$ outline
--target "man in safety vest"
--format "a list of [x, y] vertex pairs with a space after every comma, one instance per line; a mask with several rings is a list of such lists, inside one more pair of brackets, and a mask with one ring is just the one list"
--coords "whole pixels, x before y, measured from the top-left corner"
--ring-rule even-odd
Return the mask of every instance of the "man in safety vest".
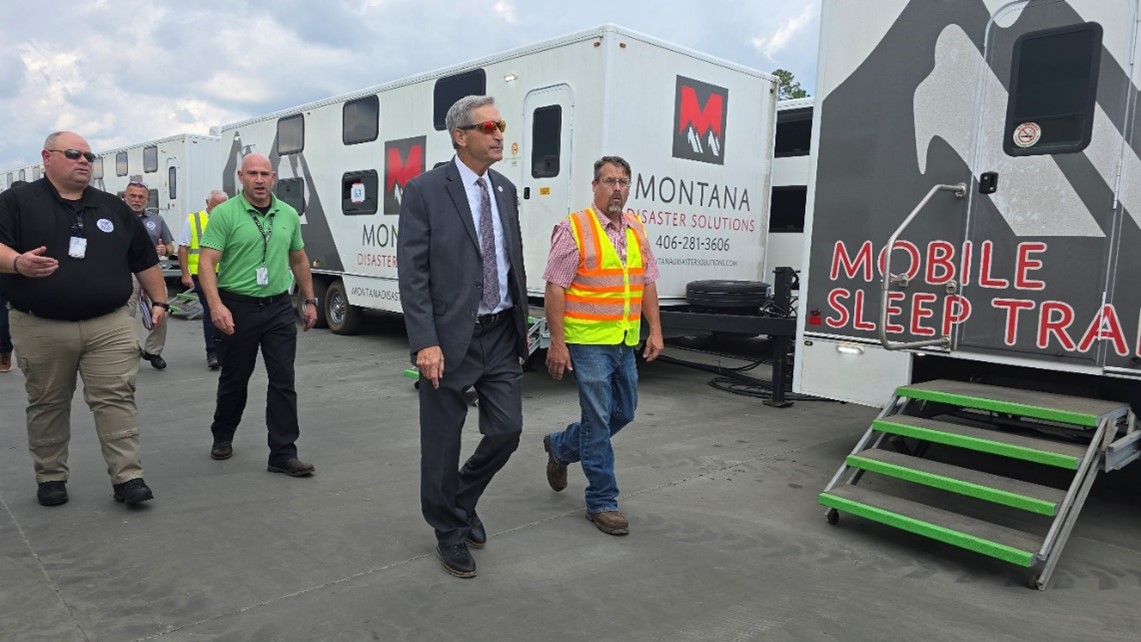
[[192, 289], [196, 294], [204, 312], [202, 322], [208, 368], [216, 371], [219, 367], [215, 341], [215, 331], [209, 306], [198, 280], [198, 269], [201, 240], [207, 226], [210, 212], [217, 206], [229, 198], [226, 192], [219, 190], [212, 190], [206, 198], [206, 206], [204, 210], [192, 213], [185, 220], [177, 240], [179, 264], [181, 269], [181, 281], [184, 286]]
[[629, 522], [618, 509], [612, 437], [634, 418], [637, 401], [637, 373], [634, 350], [639, 342], [643, 314], [650, 328], [643, 355], [647, 361], [655, 359], [664, 349], [656, 284], [659, 273], [640, 218], [623, 210], [630, 191], [631, 168], [627, 161], [617, 156], [605, 156], [594, 163], [593, 206], [568, 216], [555, 227], [544, 277], [546, 284], [545, 309], [551, 340], [546, 362], [551, 375], [558, 381], [566, 371], [572, 371], [579, 390], [581, 418], [561, 432], [545, 435], [543, 442], [548, 455], [547, 480], [555, 492], [567, 487], [567, 465], [579, 461], [588, 482], [585, 494], [587, 518], [606, 534], [627, 535]]

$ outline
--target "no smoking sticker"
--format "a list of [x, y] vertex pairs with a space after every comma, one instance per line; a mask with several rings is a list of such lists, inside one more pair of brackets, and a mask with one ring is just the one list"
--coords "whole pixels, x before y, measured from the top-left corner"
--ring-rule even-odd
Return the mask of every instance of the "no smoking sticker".
[[1034, 146], [1040, 140], [1041, 134], [1041, 129], [1037, 123], [1030, 122], [1020, 124], [1016, 127], [1013, 133], [1013, 141], [1015, 145], [1021, 148], [1026, 148]]

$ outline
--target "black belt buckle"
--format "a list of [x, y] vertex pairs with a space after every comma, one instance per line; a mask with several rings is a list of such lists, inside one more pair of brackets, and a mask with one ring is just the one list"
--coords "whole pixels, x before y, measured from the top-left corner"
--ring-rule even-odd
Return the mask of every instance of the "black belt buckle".
[[508, 311], [504, 310], [496, 313], [485, 315], [477, 316], [477, 324], [481, 326], [489, 326], [497, 323], [505, 317]]

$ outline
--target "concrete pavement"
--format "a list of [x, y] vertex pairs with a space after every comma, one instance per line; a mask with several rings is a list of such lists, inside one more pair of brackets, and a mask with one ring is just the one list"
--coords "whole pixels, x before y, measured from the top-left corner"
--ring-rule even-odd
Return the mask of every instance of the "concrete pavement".
[[[0, 640], [613, 640], [645, 642], [727, 640], [1133, 640], [1141, 625], [1141, 516], [1137, 467], [1100, 478], [1046, 593], [1025, 589], [1018, 568], [845, 516], [832, 528], [814, 499], [876, 413], [875, 409], [805, 401], [783, 411], [710, 388], [710, 374], [663, 363], [643, 365], [639, 417], [615, 440], [622, 508], [632, 523], [629, 537], [607, 537], [583, 517], [581, 470], [571, 467], [569, 489], [556, 495], [545, 483], [542, 436], [578, 413], [573, 381], [554, 382], [540, 370], [525, 375], [525, 433], [519, 450], [482, 499], [479, 512], [491, 536], [487, 548], [475, 551], [480, 576], [466, 581], [445, 575], [433, 553], [433, 535], [419, 515], [417, 397], [402, 371], [409, 364], [401, 320], [371, 316], [361, 336], [340, 337], [319, 329], [302, 335], [297, 363], [302, 429], [300, 455], [318, 467], [314, 478], [296, 479], [265, 472], [264, 371], [259, 363], [232, 460], [217, 462], [208, 457], [216, 375], [205, 368], [198, 323], [172, 319], [164, 372], [143, 363], [138, 383], [146, 477], [157, 498], [137, 511], [113, 502], [91, 419], [79, 391], [74, 405], [69, 504], [54, 508], [39, 507], [23, 429], [23, 375], [0, 375]], [[465, 437], [465, 457], [477, 441], [473, 412]]]

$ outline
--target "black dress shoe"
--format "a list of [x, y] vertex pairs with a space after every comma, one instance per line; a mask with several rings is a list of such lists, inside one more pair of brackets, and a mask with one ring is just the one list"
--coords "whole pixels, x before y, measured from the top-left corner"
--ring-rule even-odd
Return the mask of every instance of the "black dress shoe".
[[470, 524], [470, 530], [467, 538], [467, 542], [471, 547], [479, 549], [483, 548], [486, 544], [487, 540], [487, 536], [485, 528], [478, 516], [473, 514]]
[[294, 458], [279, 464], [270, 464], [266, 467], [269, 472], [280, 473], [296, 477], [304, 477], [312, 475], [315, 471], [315, 467], [311, 464], [306, 463]]
[[220, 363], [217, 354], [213, 353], [208, 353], [207, 358], [207, 365], [210, 370], [216, 370], [220, 368]]
[[150, 362], [153, 368], [161, 370], [166, 368], [167, 364], [163, 358], [159, 355], [155, 355], [143, 352], [142, 358]]
[[229, 442], [217, 442], [212, 447], [210, 453], [211, 458], [215, 460], [225, 460], [230, 458], [233, 453], [232, 444]]
[[123, 503], [127, 505], [136, 505], [154, 498], [152, 491], [146, 484], [142, 478], [135, 478], [123, 483], [113, 485], [113, 497], [115, 501]]
[[63, 504], [68, 501], [68, 497], [65, 481], [47, 481], [38, 484], [37, 494], [38, 502], [43, 506], [54, 506]]
[[469, 551], [466, 543], [450, 544], [439, 543], [437, 547], [437, 553], [446, 572], [456, 577], [469, 578], [476, 576], [476, 567], [475, 562]]

